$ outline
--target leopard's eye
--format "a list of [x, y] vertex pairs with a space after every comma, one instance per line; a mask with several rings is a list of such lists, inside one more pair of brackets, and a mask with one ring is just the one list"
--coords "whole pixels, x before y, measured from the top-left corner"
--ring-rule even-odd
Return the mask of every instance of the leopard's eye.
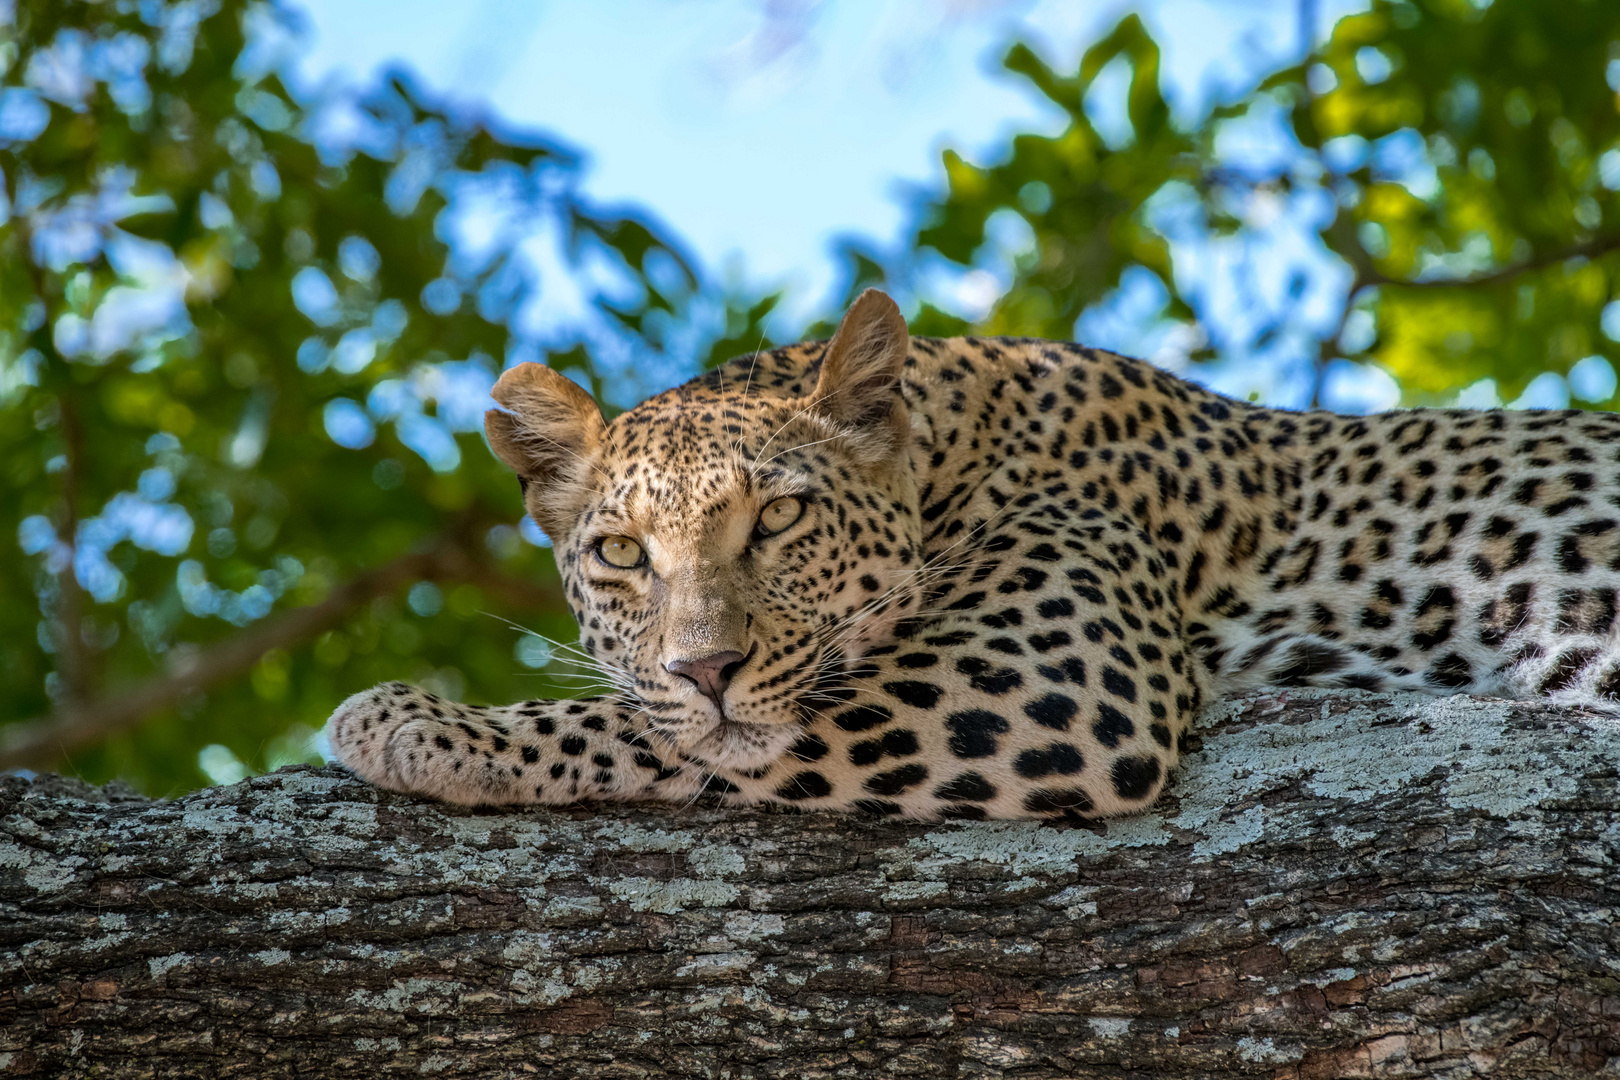
[[802, 500], [790, 496], [777, 499], [766, 505], [759, 517], [758, 528], [761, 535], [771, 535], [781, 532], [796, 522], [802, 514], [804, 507]]
[[644, 554], [641, 545], [629, 537], [621, 536], [610, 536], [598, 542], [597, 551], [600, 558], [611, 566], [627, 569], [635, 568], [643, 562]]

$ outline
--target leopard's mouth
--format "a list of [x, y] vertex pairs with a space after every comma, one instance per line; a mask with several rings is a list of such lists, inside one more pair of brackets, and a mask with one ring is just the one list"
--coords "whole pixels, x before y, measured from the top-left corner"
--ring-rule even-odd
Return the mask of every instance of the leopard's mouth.
[[688, 756], [702, 760], [713, 767], [744, 771], [761, 768], [778, 758], [799, 736], [803, 726], [797, 723], [760, 723], [721, 718], [708, 728], [685, 752]]
[[801, 736], [806, 723], [818, 712], [845, 696], [834, 689], [846, 680], [841, 656], [835, 664], [826, 663], [820, 646], [801, 659], [808, 672], [766, 715], [771, 718], [749, 719], [754, 687], [735, 685], [719, 703], [697, 695], [667, 698], [657, 710], [666, 718], [654, 723], [659, 736], [686, 758], [708, 766], [745, 772], [760, 769], [778, 757]]

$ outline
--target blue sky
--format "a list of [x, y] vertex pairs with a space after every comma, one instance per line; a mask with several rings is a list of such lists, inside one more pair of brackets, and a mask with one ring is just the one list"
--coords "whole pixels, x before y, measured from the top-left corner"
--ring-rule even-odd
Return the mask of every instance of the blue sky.
[[[1075, 66], [1082, 48], [1129, 11], [1140, 11], [1164, 49], [1167, 92], [1180, 113], [1191, 115], [1300, 54], [1300, 0], [1163, 0], [1145, 3], [1008, 0], [620, 0], [612, 4], [485, 0], [446, 5], [440, 0], [314, 0], [305, 6], [311, 34], [297, 70], [307, 84], [364, 82], [390, 62], [403, 62], [424, 77], [429, 87], [518, 125], [550, 131], [587, 152], [586, 191], [597, 200], [634, 202], [652, 210], [692, 245], [705, 265], [764, 286], [787, 286], [789, 315], [815, 311], [834, 287], [830, 243], [844, 233], [891, 241], [906, 223], [908, 186], [938, 184], [940, 151], [950, 145], [977, 160], [1011, 130], [1057, 130], [1059, 119], [997, 64], [1008, 43], [1025, 39], [1059, 68]], [[1358, 2], [1315, 0], [1318, 34]]]

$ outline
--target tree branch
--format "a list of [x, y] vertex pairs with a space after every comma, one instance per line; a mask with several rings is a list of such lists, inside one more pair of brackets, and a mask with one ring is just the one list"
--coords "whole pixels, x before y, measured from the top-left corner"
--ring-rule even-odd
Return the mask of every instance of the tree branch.
[[601, 1080], [656, 1077], [1121, 1078], [1168, 1080], [1463, 1080], [1591, 1080], [1620, 1070], [1620, 787], [1620, 723], [1541, 703], [1301, 691], [1221, 702], [1200, 719], [1201, 742], [1151, 813], [1087, 828], [1026, 822], [896, 823], [830, 815], [622, 806], [481, 812], [378, 791], [337, 768], [296, 767], [166, 802], [52, 777], [0, 779], [0, 1071], [37, 1076], [368, 1080], [406, 1074]]
[[47, 766], [62, 759], [63, 753], [137, 724], [194, 691], [204, 690], [246, 674], [268, 650], [296, 646], [341, 623], [353, 610], [414, 580], [470, 580], [512, 601], [536, 607], [560, 605], [562, 598], [557, 589], [514, 579], [487, 568], [451, 534], [420, 551], [405, 554], [382, 566], [362, 573], [333, 589], [323, 600], [270, 617], [179, 661], [169, 672], [90, 700], [70, 704], [50, 717], [0, 727], [0, 769]]
[[43, 268], [33, 255], [34, 232], [26, 215], [17, 224], [23, 255], [22, 261], [32, 282], [34, 297], [48, 308], [29, 335], [29, 345], [46, 359], [47, 379], [55, 389], [66, 464], [62, 472], [61, 508], [56, 523], [57, 540], [68, 552], [64, 566], [55, 576], [59, 596], [54, 607], [52, 633], [58, 654], [57, 673], [61, 680], [59, 703], [71, 707], [84, 703], [94, 694], [96, 682], [94, 660], [84, 638], [84, 592], [77, 579], [78, 554], [77, 539], [83, 470], [83, 427], [72, 395], [73, 383], [68, 374], [69, 361], [56, 348], [53, 334], [55, 322], [47, 302], [52, 294]]
[[1326, 366], [1337, 353], [1338, 340], [1358, 299], [1366, 289], [1383, 286], [1422, 289], [1467, 288], [1499, 284], [1523, 274], [1552, 267], [1577, 258], [1597, 258], [1620, 249], [1620, 235], [1598, 237], [1549, 252], [1518, 264], [1459, 278], [1414, 280], [1393, 278], [1383, 274], [1374, 267], [1370, 258], [1356, 241], [1349, 256], [1339, 252], [1354, 267], [1356, 275], [1348, 289], [1335, 329], [1319, 341], [1317, 357], [1313, 365], [1313, 384], [1309, 408], [1320, 408], [1320, 397]]
[[1498, 284], [1526, 273], [1548, 268], [1578, 258], [1596, 258], [1620, 249], [1620, 235], [1598, 236], [1586, 241], [1551, 251], [1514, 265], [1457, 278], [1409, 279], [1391, 278], [1370, 267], [1358, 269], [1358, 281], [1354, 291], [1370, 286], [1387, 285], [1403, 288], [1433, 289], [1450, 288], [1466, 288]]
[[58, 653], [58, 672], [62, 680], [60, 701], [71, 709], [87, 702], [94, 696], [97, 684], [94, 658], [84, 636], [85, 593], [77, 578], [78, 555], [77, 536], [83, 461], [83, 430], [75, 402], [64, 393], [57, 397], [64, 448], [65, 466], [62, 471], [62, 505], [56, 531], [58, 540], [69, 552], [63, 568], [56, 574], [58, 593], [54, 632]]

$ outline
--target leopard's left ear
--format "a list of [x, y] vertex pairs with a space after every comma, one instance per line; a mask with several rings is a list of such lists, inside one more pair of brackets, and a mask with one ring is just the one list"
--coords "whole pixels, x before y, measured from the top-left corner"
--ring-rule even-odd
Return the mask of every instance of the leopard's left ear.
[[903, 437], [906, 427], [906, 409], [900, 393], [900, 375], [909, 350], [909, 335], [904, 318], [892, 298], [875, 289], [865, 290], [850, 307], [825, 353], [813, 398], [815, 410], [852, 430], [852, 434], [873, 435], [892, 446]]

